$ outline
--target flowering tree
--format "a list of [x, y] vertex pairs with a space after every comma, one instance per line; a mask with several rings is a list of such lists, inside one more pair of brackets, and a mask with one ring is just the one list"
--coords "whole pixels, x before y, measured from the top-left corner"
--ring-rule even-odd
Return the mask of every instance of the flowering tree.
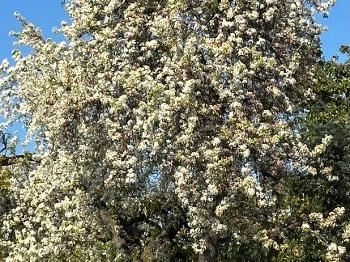
[[319, 36], [321, 29], [312, 18], [316, 12], [326, 12], [333, 3], [316, 0], [200, 0], [135, 1], [115, 0], [75, 0], [64, 3], [73, 23], [63, 23], [57, 31], [67, 37], [67, 42], [57, 43], [43, 37], [38, 29], [18, 15], [24, 31], [16, 34], [19, 44], [31, 47], [34, 52], [24, 57], [16, 50], [13, 54], [16, 64], [12, 67], [5, 61], [2, 65], [2, 96], [7, 102], [7, 113], [27, 125], [29, 135], [38, 138], [37, 165], [13, 169], [6, 194], [13, 206], [1, 218], [1, 255], [9, 261], [163, 261], [298, 260], [339, 260], [346, 250], [338, 240], [324, 230], [312, 231], [309, 226], [321, 227], [327, 222], [335, 224], [345, 211], [340, 207], [324, 219], [319, 217], [317, 201], [305, 200], [302, 186], [328, 170], [319, 156], [330, 142], [328, 135], [313, 148], [308, 148], [302, 141], [299, 131], [298, 119], [302, 102], [311, 98], [314, 69], [320, 55]]

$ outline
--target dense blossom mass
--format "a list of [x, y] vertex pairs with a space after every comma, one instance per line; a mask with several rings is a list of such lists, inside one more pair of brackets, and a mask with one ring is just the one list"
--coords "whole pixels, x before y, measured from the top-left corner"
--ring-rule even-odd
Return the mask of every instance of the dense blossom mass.
[[332, 169], [321, 157], [333, 138], [326, 134], [312, 145], [308, 145], [301, 134], [300, 119], [304, 117], [303, 105], [313, 97], [315, 67], [320, 57], [319, 35], [323, 29], [314, 20], [315, 13], [326, 13], [335, 1], [307, 0], [143, 0], [136, 1], [114, 0], [75, 0], [64, 2], [72, 23], [63, 22], [56, 32], [65, 35], [66, 42], [57, 42], [43, 37], [39, 29], [17, 14], [24, 30], [15, 34], [19, 44], [31, 47], [33, 52], [23, 58], [19, 50], [13, 51], [14, 67], [5, 60], [1, 65], [1, 90], [2, 104], [9, 119], [23, 122], [28, 129], [28, 139], [35, 138], [38, 144], [33, 161], [24, 161], [6, 170], [8, 180], [0, 211], [0, 260], [11, 261], [277, 261], [340, 261], [347, 256], [347, 247], [350, 236], [350, 227], [345, 218], [348, 211], [343, 206], [335, 206], [326, 213], [316, 202], [317, 181], [332, 179]]

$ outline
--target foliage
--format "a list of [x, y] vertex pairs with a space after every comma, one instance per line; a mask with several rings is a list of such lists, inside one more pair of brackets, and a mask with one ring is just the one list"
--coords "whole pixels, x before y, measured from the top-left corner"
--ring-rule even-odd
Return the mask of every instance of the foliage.
[[[315, 77], [317, 80], [313, 90], [316, 98], [308, 106], [310, 112], [306, 120], [307, 132], [305, 132], [305, 137], [311, 145], [317, 144], [325, 134], [333, 136], [331, 141], [322, 157], [322, 162], [329, 167], [320, 177], [322, 180], [319, 185], [325, 189], [322, 195], [323, 198], [320, 211], [324, 214], [330, 213], [334, 208], [343, 207], [345, 211], [344, 218], [349, 218], [349, 194], [350, 184], [349, 177], [350, 173], [349, 164], [350, 157], [349, 144], [350, 139], [349, 134], [349, 101], [350, 67], [349, 58], [341, 64], [336, 56], [331, 61], [320, 61]], [[349, 224], [348, 219], [344, 219], [343, 226], [334, 227], [334, 231], [332, 233], [334, 238], [341, 236], [343, 244], [349, 250], [348, 237]], [[344, 54], [349, 56], [349, 48], [343, 45], [340, 50]], [[347, 260], [350, 258], [348, 254], [343, 259]]]

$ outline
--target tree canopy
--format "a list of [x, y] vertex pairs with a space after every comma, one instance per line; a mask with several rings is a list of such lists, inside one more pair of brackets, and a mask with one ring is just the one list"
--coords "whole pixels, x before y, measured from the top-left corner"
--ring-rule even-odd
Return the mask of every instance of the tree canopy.
[[[18, 49], [13, 52], [14, 66], [6, 60], [1, 64], [1, 104], [10, 120], [23, 123], [28, 131], [28, 138], [36, 138], [37, 148], [32, 152], [17, 156], [14, 152], [2, 155], [0, 185], [0, 261], [99, 261], [346, 261], [350, 259], [349, 188], [348, 104], [349, 62], [322, 61], [319, 38], [323, 28], [315, 22], [315, 14], [326, 14], [335, 1], [309, 0], [142, 0], [136, 1], [114, 0], [70, 0], [63, 3], [72, 21], [55, 30], [66, 38], [66, 42], [57, 42], [43, 37], [39, 29], [17, 13], [24, 30], [15, 34], [19, 45], [29, 46], [33, 51], [24, 57]], [[2, 144], [7, 149], [7, 139], [4, 130]]]

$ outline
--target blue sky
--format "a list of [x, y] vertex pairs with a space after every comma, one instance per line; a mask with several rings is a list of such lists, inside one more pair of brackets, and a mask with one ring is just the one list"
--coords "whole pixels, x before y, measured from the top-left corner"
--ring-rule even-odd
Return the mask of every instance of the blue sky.
[[[56, 39], [62, 39], [50, 31], [54, 27], [59, 27], [62, 20], [70, 20], [61, 4], [61, 0], [49, 0], [45, 1], [41, 0], [3, 0], [0, 4], [0, 61], [5, 58], [10, 58], [13, 47], [14, 38], [7, 35], [11, 31], [20, 31], [20, 24], [13, 15], [15, 11], [17, 11], [22, 14], [25, 18], [42, 29], [44, 36]], [[338, 49], [342, 44], [346, 44], [350, 45], [350, 18], [349, 14], [350, 10], [350, 0], [338, 0], [338, 2], [330, 13], [329, 18], [325, 19], [319, 18], [319, 22], [328, 27], [328, 32], [323, 33], [321, 39], [324, 56], [328, 59], [334, 55], [339, 55]], [[17, 130], [22, 137], [25, 132], [19, 125], [16, 125], [11, 128], [11, 132]], [[0, 121], [2, 120], [0, 115]]]
[[350, 15], [349, 17], [350, 9], [350, 0], [338, 0], [337, 4], [333, 8], [330, 13], [328, 18], [324, 19], [319, 19], [320, 23], [328, 27], [328, 31], [323, 33], [321, 37], [322, 47], [324, 54], [325, 58], [329, 58], [340, 53], [338, 52], [340, 45], [345, 44], [350, 45]]
[[57, 36], [50, 31], [54, 27], [59, 27], [62, 20], [68, 20], [68, 16], [66, 14], [64, 9], [61, 4], [61, 0], [49, 0], [45, 1], [41, 0], [2, 0], [0, 4], [0, 59], [10, 56], [15, 38], [7, 35], [11, 31], [20, 31], [21, 27], [18, 21], [14, 16], [14, 12], [17, 11], [28, 20], [40, 28], [41, 28], [43, 33], [46, 37], [57, 38]]

